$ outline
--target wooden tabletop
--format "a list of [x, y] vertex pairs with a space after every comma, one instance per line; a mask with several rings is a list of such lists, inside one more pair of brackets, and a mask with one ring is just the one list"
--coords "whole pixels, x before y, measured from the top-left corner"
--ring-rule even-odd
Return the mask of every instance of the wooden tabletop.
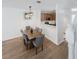
[[32, 39], [37, 37], [41, 35], [43, 34], [40, 32], [33, 31], [33, 32], [32, 34], [30, 30], [26, 31], [25, 29], [25, 33], [29, 36], [28, 37], [31, 41]]

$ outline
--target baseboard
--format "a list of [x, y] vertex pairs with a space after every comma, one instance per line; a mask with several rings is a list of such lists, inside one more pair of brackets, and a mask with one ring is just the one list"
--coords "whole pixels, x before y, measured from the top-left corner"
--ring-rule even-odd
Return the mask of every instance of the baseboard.
[[10, 40], [14, 38], [21, 37], [21, 35], [16, 35], [18, 36], [14, 36], [4, 39], [1, 40], [4, 41]]
[[57, 45], [59, 45], [65, 41], [64, 38], [62, 41], [58, 41]]
[[54, 41], [56, 40], [46, 35], [45, 36], [46, 38], [51, 41], [55, 44], [58, 45], [57, 42], [58, 41]]
[[54, 39], [46, 35], [44, 36], [47, 38], [54, 43], [54, 44], [59, 45], [64, 42], [64, 40], [60, 41], [56, 41], [56, 39]]

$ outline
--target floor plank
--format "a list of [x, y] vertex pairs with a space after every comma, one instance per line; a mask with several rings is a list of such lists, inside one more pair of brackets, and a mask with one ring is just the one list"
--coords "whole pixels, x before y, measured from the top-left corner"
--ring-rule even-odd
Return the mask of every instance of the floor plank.
[[44, 45], [44, 49], [42, 52], [41, 47], [38, 49], [38, 53], [36, 56], [35, 52], [35, 48], [34, 48], [27, 50], [24, 44], [23, 45], [23, 40], [20, 36], [19, 38], [17, 38], [10, 40], [2, 42], [2, 55], [3, 59], [68, 59], [68, 49], [67, 42], [64, 42], [58, 46], [56, 45], [52, 42], [45, 38]]

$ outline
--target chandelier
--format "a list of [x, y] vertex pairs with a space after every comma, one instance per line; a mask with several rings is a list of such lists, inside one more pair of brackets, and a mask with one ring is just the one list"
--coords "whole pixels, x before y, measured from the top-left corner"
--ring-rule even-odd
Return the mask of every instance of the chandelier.
[[[33, 15], [32, 8], [31, 10], [32, 6], [30, 5], [29, 7], [29, 11], [24, 13], [24, 18], [27, 19], [31, 19]], [[39, 0], [37, 0], [36, 3], [40, 4], [42, 2]], [[31, 3], [31, 0], [30, 3], [27, 4], [32, 4]]]
[[27, 19], [31, 19], [33, 14], [32, 10], [31, 12], [31, 7], [33, 6], [29, 6], [29, 12], [25, 12], [24, 14], [24, 18]]

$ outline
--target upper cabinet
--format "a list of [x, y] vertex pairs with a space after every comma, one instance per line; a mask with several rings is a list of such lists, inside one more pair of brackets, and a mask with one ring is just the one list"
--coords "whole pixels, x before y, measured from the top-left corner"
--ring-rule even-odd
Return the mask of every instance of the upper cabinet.
[[54, 11], [42, 11], [41, 14], [41, 21], [45, 24], [56, 26], [56, 10], [52, 10]]
[[41, 14], [41, 21], [55, 21], [56, 19], [56, 11], [54, 10], [52, 11], [42, 11]]

